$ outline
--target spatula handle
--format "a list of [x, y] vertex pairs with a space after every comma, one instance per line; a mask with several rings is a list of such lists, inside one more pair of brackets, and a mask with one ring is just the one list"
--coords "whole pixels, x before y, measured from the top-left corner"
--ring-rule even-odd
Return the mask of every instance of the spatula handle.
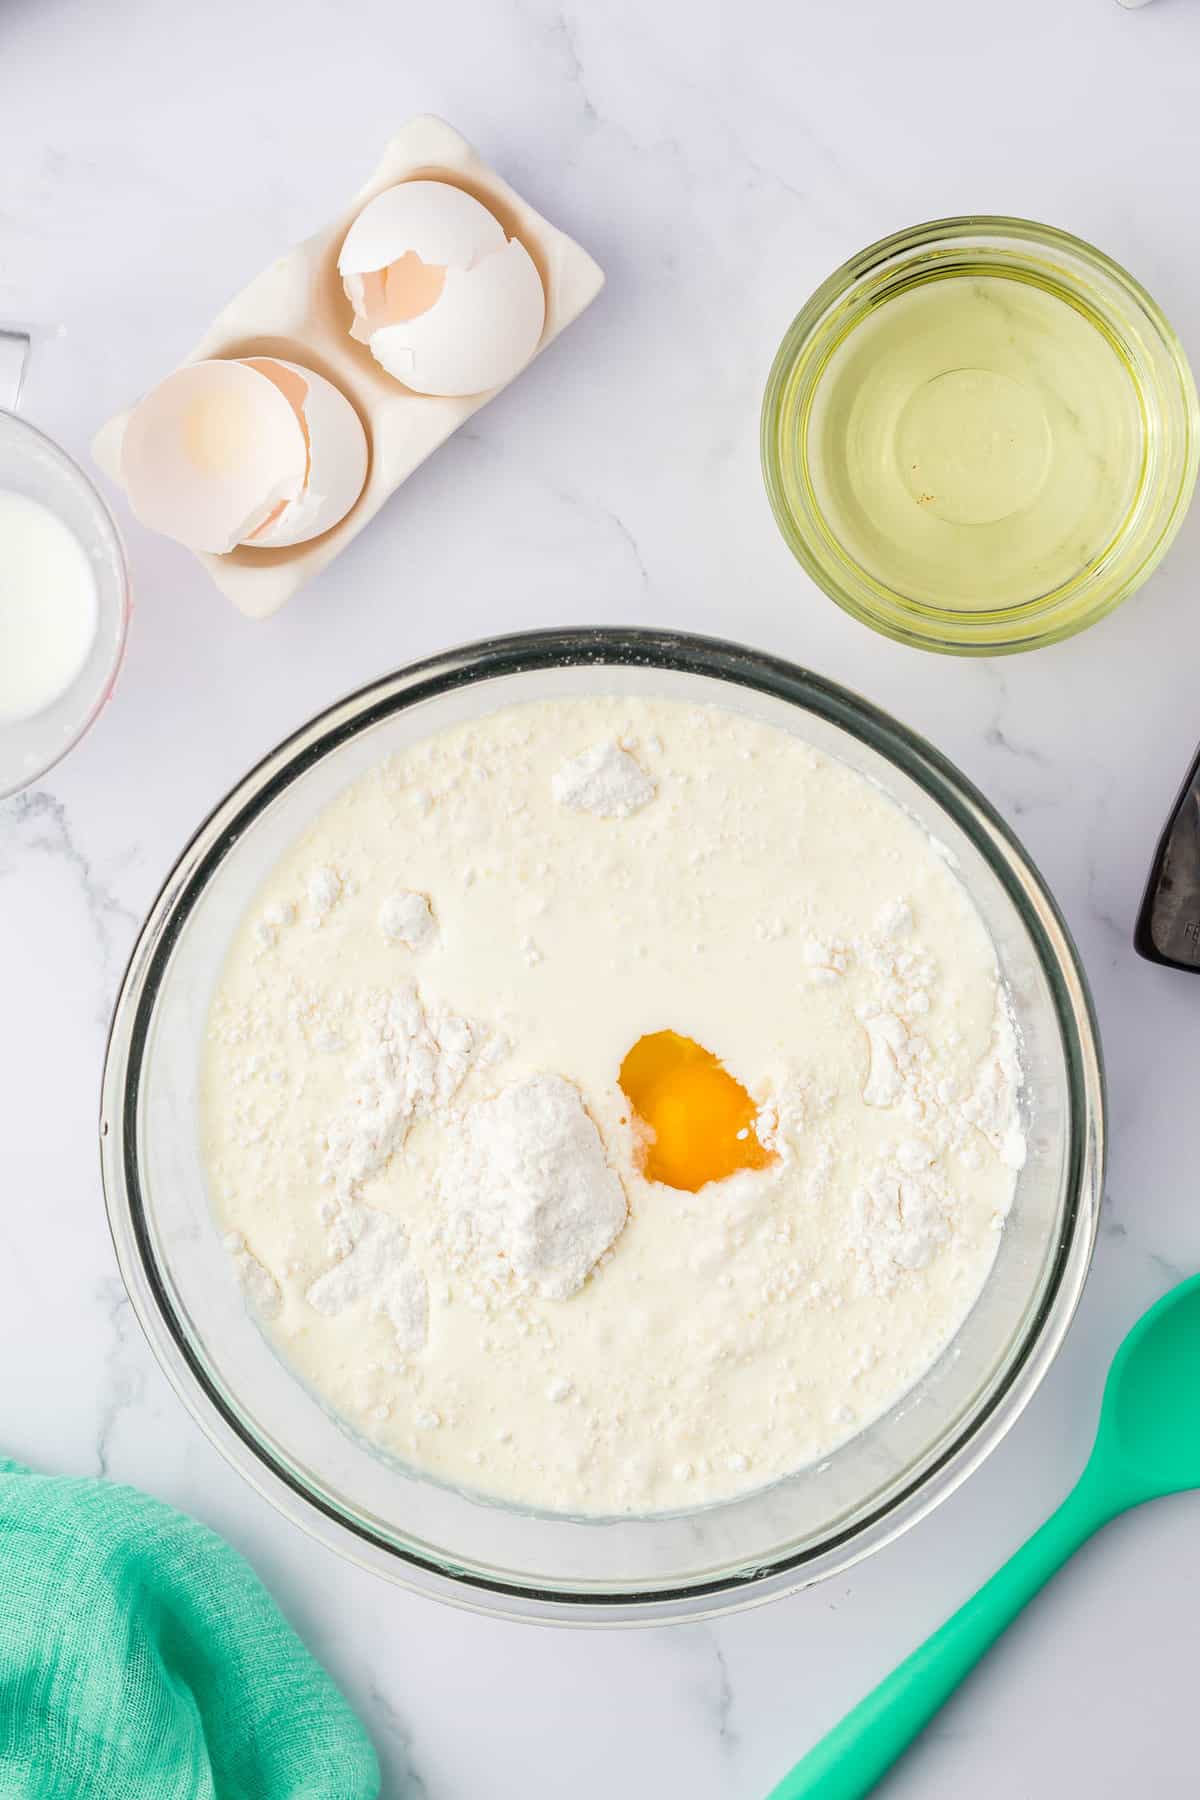
[[1100, 1506], [1086, 1475], [1064, 1503], [1018, 1552], [932, 1636], [906, 1659], [795, 1766], [772, 1793], [769, 1800], [858, 1800], [867, 1795], [962, 1681], [983, 1654], [1050, 1577], [1112, 1513]]

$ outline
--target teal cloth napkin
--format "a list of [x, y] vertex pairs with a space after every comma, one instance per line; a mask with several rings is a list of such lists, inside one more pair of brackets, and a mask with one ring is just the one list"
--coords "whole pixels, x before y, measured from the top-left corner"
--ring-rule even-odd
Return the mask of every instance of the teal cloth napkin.
[[245, 1561], [207, 1528], [135, 1490], [100, 1481], [38, 1475], [0, 1459], [0, 1800], [360, 1800], [375, 1800], [380, 1788], [377, 1758], [363, 1729], [330, 1680], [291, 1631]]

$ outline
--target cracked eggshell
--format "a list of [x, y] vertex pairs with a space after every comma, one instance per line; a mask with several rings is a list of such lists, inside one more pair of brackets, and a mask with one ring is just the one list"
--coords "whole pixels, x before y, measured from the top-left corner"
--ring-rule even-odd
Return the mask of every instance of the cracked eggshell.
[[447, 183], [422, 180], [402, 183], [377, 195], [356, 219], [343, 243], [338, 266], [356, 317], [350, 334], [367, 343], [378, 364], [416, 393], [451, 398], [487, 391], [512, 378], [531, 359], [542, 337], [546, 314], [545, 292], [535, 263], [518, 239], [509, 240], [498, 220], [477, 199]]
[[250, 358], [245, 360], [278, 386], [276, 371], [282, 370], [295, 379], [283, 388], [295, 410], [298, 406], [308, 451], [307, 477], [299, 494], [247, 541], [248, 548], [278, 548], [305, 542], [332, 528], [346, 516], [359, 498], [366, 480], [368, 465], [367, 437], [357, 412], [339, 388], [313, 370], [276, 358]]
[[332, 528], [349, 511], [362, 491], [367, 471], [367, 444], [362, 424], [346, 397], [326, 379], [310, 370], [275, 357], [203, 361], [180, 368], [151, 391], [132, 412], [121, 443], [121, 471], [133, 509], [142, 522], [196, 550], [223, 555], [244, 543], [248, 548], [274, 548], [304, 542]]
[[141, 400], [129, 417], [121, 445], [121, 473], [133, 510], [142, 523], [197, 551], [227, 553], [302, 490], [307, 469], [307, 448], [295, 413], [281, 389], [243, 362], [212, 360], [186, 365], [164, 379]]
[[470, 270], [447, 269], [442, 296], [431, 310], [411, 320], [381, 328], [370, 339], [370, 350], [382, 367], [418, 393], [448, 397], [486, 391], [510, 379], [533, 357], [544, 326], [544, 295], [538, 271], [524, 246], [514, 239]]
[[445, 182], [416, 179], [385, 190], [369, 202], [350, 227], [339, 253], [338, 268], [356, 316], [350, 334], [361, 342], [369, 342], [372, 328], [368, 321], [373, 302], [384, 305], [385, 271], [406, 257], [415, 257], [432, 272], [454, 268], [466, 270], [481, 258], [502, 248], [507, 241], [501, 223], [474, 197]]

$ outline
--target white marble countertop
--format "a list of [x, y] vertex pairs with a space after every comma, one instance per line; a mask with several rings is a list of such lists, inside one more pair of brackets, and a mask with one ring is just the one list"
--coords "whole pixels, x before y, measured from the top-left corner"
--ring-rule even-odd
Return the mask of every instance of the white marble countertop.
[[[1142, 1306], [1200, 1260], [1194, 1093], [1200, 984], [1138, 961], [1129, 934], [1155, 836], [1199, 732], [1200, 509], [1146, 592], [1084, 638], [1025, 658], [969, 663], [926, 657], [871, 636], [819, 596], [791, 561], [769, 517], [756, 462], [758, 401], [777, 338], [814, 283], [867, 240], [919, 218], [976, 210], [1029, 213], [1091, 237], [1141, 276], [1200, 358], [1200, 253], [1193, 177], [1200, 157], [1200, 6], [1172, 0], [1129, 14], [1108, 0], [844, 0], [844, 4], [511, 0], [398, 6], [395, 0], [84, 4], [82, 0], [7, 0], [0, 12], [0, 318], [35, 330], [25, 412], [82, 456], [94, 426], [176, 360], [221, 302], [275, 251], [323, 222], [363, 177], [397, 122], [438, 110], [608, 269], [609, 288], [583, 321], [421, 471], [328, 575], [265, 626], [237, 617], [187, 555], [126, 521], [138, 598], [124, 678], [94, 734], [46, 782], [0, 809], [0, 1443], [35, 1465], [131, 1480], [203, 1517], [243, 1549], [370, 1724], [394, 1800], [626, 1795], [751, 1800], [1003, 1558], [1065, 1492], [1085, 1458], [1107, 1357]], [[1110, 1068], [1112, 1156], [1103, 1234], [1083, 1307], [1060, 1360], [1012, 1436], [940, 1512], [846, 1578], [714, 1626], [602, 1635], [511, 1626], [432, 1606], [332, 1558], [279, 1518], [227, 1468], [167, 1389], [124, 1299], [104, 1220], [96, 1159], [97, 1091], [107, 1013], [141, 914], [191, 828], [254, 759], [335, 696], [414, 656], [499, 629], [587, 620], [683, 625], [767, 646], [857, 688], [930, 736], [980, 784], [1022, 835], [1066, 909], [1094, 985]], [[1195, 1780], [1191, 1736], [1200, 1627], [1191, 1599], [1200, 1500], [1178, 1499], [1112, 1526], [1053, 1584], [885, 1786], [889, 1797], [1182, 1794]]]

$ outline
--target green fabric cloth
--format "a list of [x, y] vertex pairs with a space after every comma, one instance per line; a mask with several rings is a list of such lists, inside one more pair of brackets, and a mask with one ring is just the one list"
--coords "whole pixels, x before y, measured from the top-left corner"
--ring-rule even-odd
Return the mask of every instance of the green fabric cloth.
[[332, 1683], [296, 1637], [242, 1557], [206, 1528], [136, 1490], [101, 1481], [38, 1475], [0, 1459], [0, 1800], [360, 1800], [373, 1800], [379, 1791], [379, 1765], [365, 1732]]

